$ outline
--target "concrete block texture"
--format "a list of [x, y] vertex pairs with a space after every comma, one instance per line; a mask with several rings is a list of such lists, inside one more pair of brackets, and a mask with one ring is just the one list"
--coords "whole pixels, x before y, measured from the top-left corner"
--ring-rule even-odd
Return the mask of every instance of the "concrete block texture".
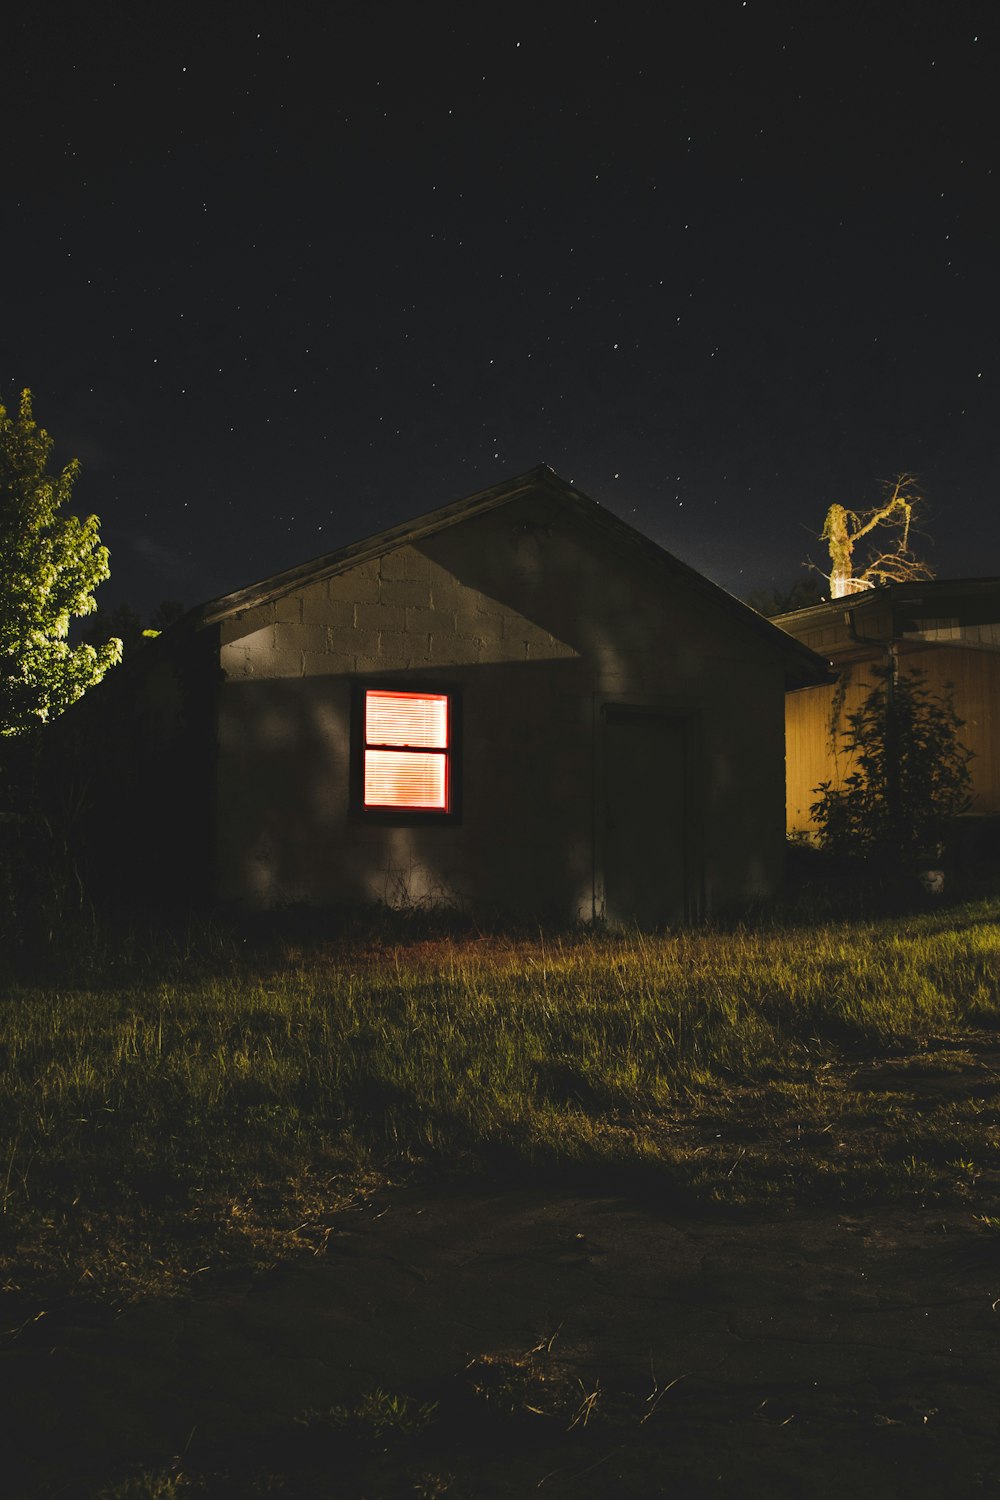
[[379, 560], [379, 571], [381, 580], [402, 580], [406, 578], [406, 560], [405, 553], [407, 549], [397, 549], [383, 555]]
[[481, 664], [501, 664], [524, 659], [523, 643], [493, 638], [480, 638], [474, 641], [477, 652], [476, 660]]
[[372, 673], [382, 672], [386, 670], [385, 664], [379, 654], [360, 653], [354, 657], [354, 670], [356, 674], [361, 675]]
[[307, 677], [314, 676], [333, 676], [348, 675], [354, 672], [356, 657], [354, 653], [326, 651], [319, 653], [306, 651], [302, 653], [302, 675]]
[[432, 653], [430, 637], [418, 637], [408, 636], [407, 640], [410, 646], [410, 653], [403, 664], [404, 668], [423, 669], [433, 664], [434, 660]]
[[470, 591], [464, 590], [458, 582], [449, 575], [443, 574], [430, 579], [431, 603], [434, 608], [445, 611], [453, 611], [461, 607], [469, 607], [475, 595], [470, 598]]
[[403, 631], [405, 627], [405, 612], [402, 606], [362, 603], [355, 605], [355, 625], [358, 630], [393, 631]]
[[303, 597], [302, 622], [306, 624], [320, 624], [337, 628], [351, 628], [354, 624], [354, 601], [339, 599], [332, 600], [324, 594], [310, 590]]
[[381, 654], [381, 633], [376, 630], [355, 630], [348, 632], [338, 632], [333, 638], [332, 645], [334, 650], [339, 652], [350, 651], [357, 656], [377, 661]]
[[549, 631], [518, 614], [511, 612], [503, 616], [503, 633], [506, 638], [524, 641], [532, 641], [538, 644], [551, 644], [554, 638]]
[[250, 650], [246, 647], [239, 644], [223, 645], [220, 652], [220, 665], [224, 678], [231, 681], [254, 676]]
[[330, 600], [349, 600], [354, 603], [377, 603], [379, 599], [380, 579], [378, 561], [361, 564], [345, 573], [337, 575], [329, 580]]
[[433, 632], [442, 637], [454, 632], [454, 618], [447, 613], [427, 607], [408, 607], [405, 611], [405, 631], [421, 634]]
[[472, 665], [480, 660], [479, 650], [480, 644], [476, 639], [462, 638], [449, 634], [444, 639], [432, 633], [430, 640], [430, 649], [436, 661], [450, 665]]
[[429, 580], [383, 579], [381, 585], [381, 603], [390, 606], [429, 606], [431, 601], [431, 592]]
[[406, 632], [386, 631], [381, 633], [379, 655], [383, 670], [396, 670], [416, 666], [426, 666], [435, 659], [431, 650], [431, 635]]
[[275, 675], [274, 666], [275, 659], [274, 636], [275, 626], [265, 626], [260, 630], [223, 645], [220, 650], [220, 665], [226, 678], [268, 677]]
[[263, 681], [302, 676], [302, 652], [274, 650], [270, 645], [264, 650], [256, 651], [252, 645], [238, 644], [223, 648], [219, 659], [225, 678], [230, 681], [252, 679]]
[[302, 624], [280, 623], [275, 625], [275, 650], [283, 652], [297, 651], [324, 652], [330, 649], [328, 627], [324, 624]]
[[468, 608], [461, 608], [455, 611], [454, 620], [454, 628], [457, 636], [465, 638], [477, 638], [483, 633], [479, 627], [480, 615], [478, 611]]
[[301, 624], [303, 617], [303, 593], [292, 593], [274, 601], [275, 621], [280, 624]]
[[412, 547], [407, 547], [400, 550], [405, 562], [405, 576], [409, 579], [424, 581], [429, 581], [431, 574], [431, 563], [427, 557]]
[[222, 621], [220, 625], [220, 643], [225, 645], [252, 635], [269, 626], [273, 625], [275, 617], [273, 602], [242, 611], [236, 616]]

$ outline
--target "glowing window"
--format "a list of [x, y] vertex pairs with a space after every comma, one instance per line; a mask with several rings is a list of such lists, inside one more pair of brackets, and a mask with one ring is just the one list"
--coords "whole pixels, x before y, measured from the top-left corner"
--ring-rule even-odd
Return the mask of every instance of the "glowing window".
[[394, 808], [447, 813], [450, 807], [450, 716], [448, 695], [366, 689], [364, 696], [364, 740], [363, 799], [365, 808]]

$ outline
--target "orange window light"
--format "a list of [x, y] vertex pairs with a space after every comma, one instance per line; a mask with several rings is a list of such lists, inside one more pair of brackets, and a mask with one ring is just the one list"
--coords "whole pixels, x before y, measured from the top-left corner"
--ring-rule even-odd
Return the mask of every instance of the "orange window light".
[[381, 807], [448, 812], [448, 776], [449, 726], [448, 695], [369, 690], [365, 692], [364, 806]]

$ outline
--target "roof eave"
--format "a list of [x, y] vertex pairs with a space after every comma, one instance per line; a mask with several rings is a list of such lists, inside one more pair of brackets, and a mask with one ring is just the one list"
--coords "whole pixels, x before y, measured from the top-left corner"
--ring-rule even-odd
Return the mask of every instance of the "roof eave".
[[533, 469], [396, 526], [212, 600], [188, 612], [168, 632], [173, 638], [209, 627], [252, 608], [271, 602], [303, 585], [331, 578], [406, 544], [413, 544], [459, 523], [509, 503], [533, 491], [544, 490], [611, 534], [615, 540], [660, 566], [682, 575], [692, 588], [706, 596], [783, 657], [787, 686], [804, 686], [829, 680], [827, 665], [807, 647], [556, 474], [547, 464], [541, 464]]
[[403, 545], [417, 542], [474, 515], [479, 515], [514, 500], [537, 485], [547, 467], [536, 469], [373, 535], [212, 600], [190, 612], [192, 629], [214, 624], [256, 606], [272, 602], [306, 583], [318, 582], [341, 573]]

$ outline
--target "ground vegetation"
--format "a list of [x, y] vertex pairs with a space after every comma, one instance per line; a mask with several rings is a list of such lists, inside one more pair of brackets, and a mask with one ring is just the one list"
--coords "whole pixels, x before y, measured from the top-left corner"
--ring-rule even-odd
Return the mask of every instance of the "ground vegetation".
[[[995, 1111], [902, 1122], [893, 1096], [861, 1102], [842, 1081], [851, 1058], [990, 1029], [1000, 1019], [1000, 910], [989, 902], [944, 914], [665, 936], [491, 937], [289, 945], [250, 960], [238, 940], [187, 939], [148, 968], [119, 936], [92, 970], [43, 983], [12, 980], [7, 989], [0, 1097], [6, 1179], [0, 1248], [9, 1285], [88, 1288], [122, 1298], [187, 1277], [193, 1266], [284, 1253], [321, 1242], [339, 1205], [369, 1181], [408, 1177], [555, 1176], [597, 1182], [654, 1181], [688, 1201], [754, 1203], [869, 1199], [947, 1180], [952, 1158], [999, 1166]], [[778, 1146], [791, 1121], [813, 1150]], [[838, 1154], [822, 1134], [832, 1123], [847, 1146]], [[741, 1141], [740, 1169], [731, 1173], [733, 1140]]]
[[8, 973], [0, 1067], [3, 1197], [0, 1229], [0, 1396], [11, 1419], [4, 1476], [25, 1499], [184, 1500], [188, 1495], [328, 1497], [333, 1473], [339, 1495], [494, 1500], [513, 1494], [740, 1496], [982, 1488], [995, 1458], [995, 1265], [1000, 1223], [1000, 898], [980, 896], [960, 904], [849, 918], [799, 909], [757, 924], [662, 935], [463, 928], [418, 917], [238, 930], [212, 923], [178, 932], [82, 930], [29, 973]]

